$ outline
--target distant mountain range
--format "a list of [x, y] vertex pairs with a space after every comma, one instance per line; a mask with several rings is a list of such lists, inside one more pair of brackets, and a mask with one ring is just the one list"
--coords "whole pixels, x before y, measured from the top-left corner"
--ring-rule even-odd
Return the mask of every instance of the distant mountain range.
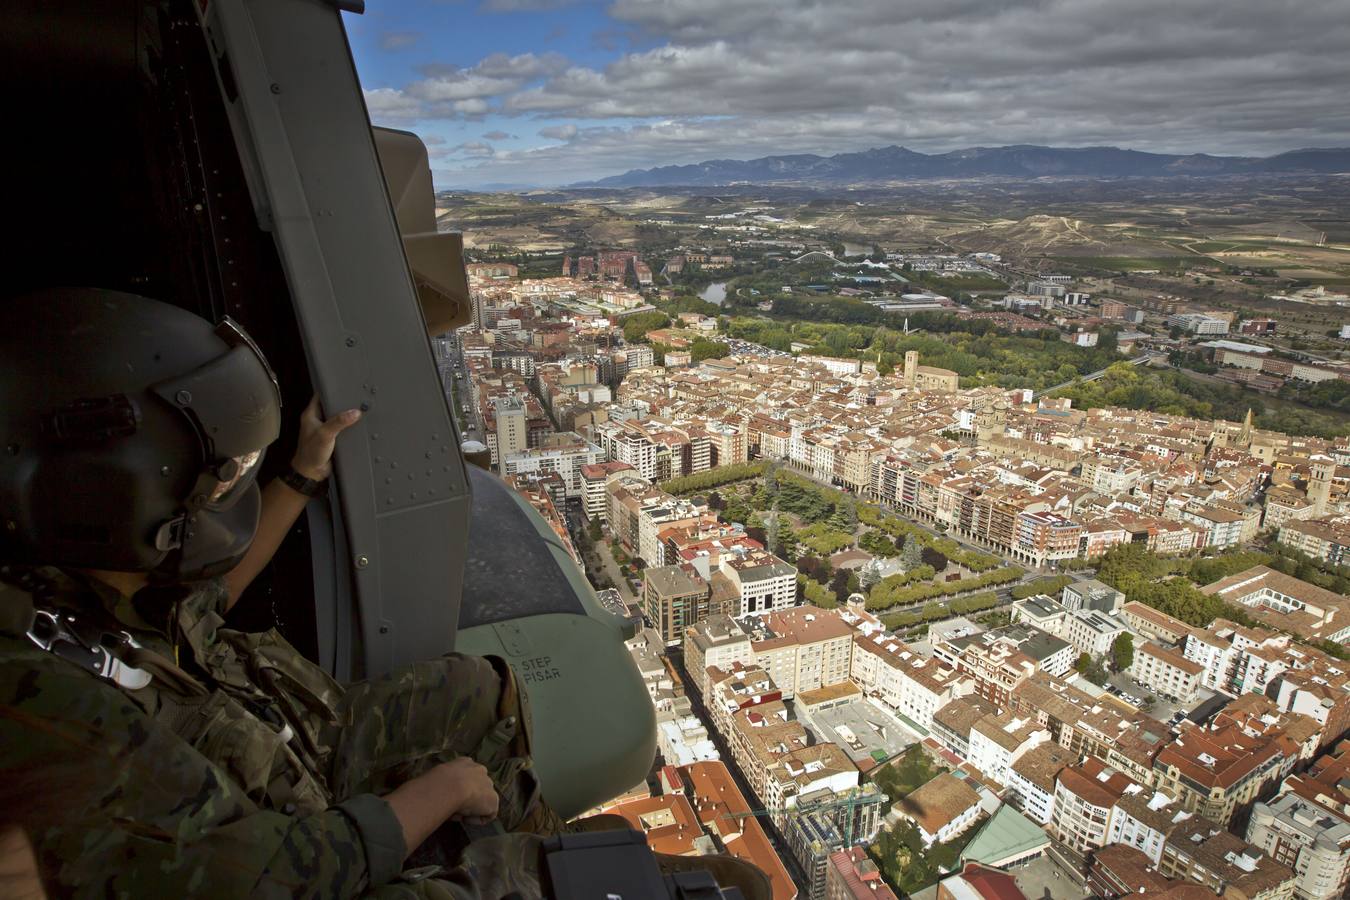
[[749, 160], [712, 160], [697, 164], [639, 170], [571, 186], [582, 187], [722, 186], [738, 183], [766, 184], [779, 183], [838, 185], [920, 180], [995, 177], [1026, 178], [1052, 177], [1089, 178], [1203, 176], [1297, 173], [1350, 173], [1350, 148], [1297, 150], [1265, 158], [1159, 154], [1109, 147], [1065, 148], [1018, 145], [992, 148], [973, 148], [929, 155], [894, 146], [826, 157], [809, 154], [772, 156]]

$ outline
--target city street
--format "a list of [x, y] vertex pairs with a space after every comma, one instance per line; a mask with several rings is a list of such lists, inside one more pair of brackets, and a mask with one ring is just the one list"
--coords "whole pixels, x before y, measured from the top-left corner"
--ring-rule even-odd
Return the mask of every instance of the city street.
[[614, 558], [609, 544], [603, 540], [596, 544], [596, 552], [601, 562], [604, 573], [607, 575], [626, 602], [632, 605], [638, 604], [638, 599]]
[[[712, 725], [712, 720], [697, 691], [690, 688], [693, 683], [685, 666], [682, 648], [672, 647], [667, 650], [668, 657], [686, 686], [686, 694], [696, 717], [705, 726], [732, 778], [752, 810], [758, 809], [762, 804], [741, 771], [723, 737]], [[769, 815], [761, 815], [756, 817], [795, 884], [801, 885], [808, 883], [795, 857]]]

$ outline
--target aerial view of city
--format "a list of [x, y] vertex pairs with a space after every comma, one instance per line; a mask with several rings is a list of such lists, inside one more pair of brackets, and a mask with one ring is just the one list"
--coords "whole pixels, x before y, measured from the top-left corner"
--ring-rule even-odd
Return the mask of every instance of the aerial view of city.
[[[114, 38], [126, 91], [47, 74], [41, 59], [86, 60], [82, 31], [21, 14], [12, 30], [39, 84], [111, 137], [90, 151], [79, 115], [28, 150], [16, 204], [44, 211], [15, 253], [19, 297], [0, 308], [7, 381], [0, 403], [0, 601], [0, 705], [0, 818], [0, 896], [12, 877], [34, 896], [737, 898], [741, 900], [1329, 900], [1350, 896], [1350, 107], [1350, 20], [1343, 3], [845, 0], [448, 0], [124, 2], [137, 26]], [[101, 235], [59, 237], [75, 203], [107, 206]]]
[[859, 151], [817, 155], [737, 154], [508, 191], [452, 188], [436, 194], [439, 227], [464, 233], [473, 322], [438, 340], [441, 372], [466, 442], [549, 521], [609, 608], [638, 628], [628, 645], [657, 709], [659, 757], [649, 778], [604, 810], [621, 815], [665, 853], [732, 852], [769, 873], [775, 898], [950, 897], [1338, 898], [1350, 872], [1350, 812], [1341, 739], [1350, 723], [1350, 430], [1350, 186], [1347, 150], [1225, 158], [1024, 145], [923, 154], [880, 142]]

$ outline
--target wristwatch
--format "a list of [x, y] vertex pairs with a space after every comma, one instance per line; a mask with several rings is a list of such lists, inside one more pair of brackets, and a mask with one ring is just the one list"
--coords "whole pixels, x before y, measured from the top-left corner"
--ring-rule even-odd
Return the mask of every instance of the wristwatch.
[[300, 494], [311, 498], [324, 495], [327, 491], [327, 479], [317, 480], [309, 478], [299, 473], [293, 467], [289, 467], [278, 476], [280, 481]]

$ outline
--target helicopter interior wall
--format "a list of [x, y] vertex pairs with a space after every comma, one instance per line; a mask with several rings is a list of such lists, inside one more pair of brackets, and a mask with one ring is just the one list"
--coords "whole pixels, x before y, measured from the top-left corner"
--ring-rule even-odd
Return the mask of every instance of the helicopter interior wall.
[[[89, 285], [129, 291], [184, 306], [213, 321], [227, 314], [241, 322], [262, 348], [280, 377], [287, 429], [267, 457], [264, 479], [286, 464], [293, 450], [293, 423], [312, 391], [306, 359], [274, 242], [257, 224], [201, 30], [189, 0], [61, 0], [10, 0], [0, 19], [0, 63], [8, 122], [23, 124], [5, 143], [4, 194], [8, 201], [4, 295], [8, 303], [29, 290], [59, 284]], [[230, 617], [235, 625], [253, 630], [278, 624], [296, 646], [313, 658], [322, 657], [316, 632], [311, 550], [303, 520]]]

